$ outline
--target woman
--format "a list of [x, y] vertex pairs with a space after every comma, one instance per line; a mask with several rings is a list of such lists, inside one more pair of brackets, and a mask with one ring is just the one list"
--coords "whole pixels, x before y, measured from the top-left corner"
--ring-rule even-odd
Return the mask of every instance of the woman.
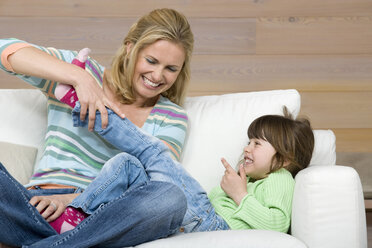
[[[75, 89], [82, 106], [81, 117], [84, 120], [88, 109], [92, 113], [89, 117], [89, 130], [93, 129], [96, 109], [102, 114], [102, 128], [107, 126], [107, 113], [105, 105], [121, 116], [125, 116], [144, 131], [162, 140], [168, 147], [174, 159], [178, 159], [184, 143], [187, 121], [187, 117], [182, 108], [178, 106], [183, 100], [190, 73], [190, 61], [193, 45], [193, 36], [189, 25], [185, 17], [176, 11], [168, 9], [159, 9], [146, 15], [133, 25], [113, 61], [111, 69], [105, 69], [92, 59], [88, 59], [86, 71], [70, 63], [77, 52], [35, 46], [15, 39], [4, 39], [0, 41], [1, 61], [0, 68], [12, 74], [16, 74], [27, 82], [39, 88], [48, 95], [48, 128], [44, 153], [26, 190], [13, 179], [1, 165], [0, 172], [0, 185], [2, 193], [0, 211], [0, 225], [9, 227], [12, 232], [0, 230], [0, 242], [16, 246], [31, 245], [47, 237], [61, 247], [89, 247], [97, 244], [107, 247], [129, 246], [169, 235], [177, 231], [182, 221], [186, 206], [185, 197], [178, 188], [169, 183], [151, 182], [141, 184], [103, 206], [72, 231], [60, 235], [47, 223], [54, 220], [62, 214], [67, 206], [99, 173], [106, 161], [120, 152], [95, 134], [80, 128], [72, 128], [71, 108], [57, 101], [54, 94], [57, 82], [72, 85]], [[167, 208], [166, 215], [161, 211], [162, 207]], [[173, 206], [169, 212], [169, 201]]]

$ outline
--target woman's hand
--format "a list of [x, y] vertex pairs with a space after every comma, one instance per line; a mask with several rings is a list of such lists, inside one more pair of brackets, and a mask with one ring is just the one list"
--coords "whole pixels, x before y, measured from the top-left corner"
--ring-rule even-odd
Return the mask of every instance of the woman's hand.
[[81, 106], [80, 119], [85, 120], [88, 110], [89, 110], [88, 130], [93, 131], [94, 127], [95, 120], [96, 114], [96, 110], [100, 111], [102, 121], [101, 125], [104, 130], [107, 126], [108, 122], [108, 115], [106, 107], [107, 107], [114, 111], [118, 115], [122, 118], [126, 117], [120, 109], [118, 103], [109, 99], [106, 95], [103, 89], [98, 85], [94, 79], [90, 74], [83, 70], [84, 76], [80, 75], [73, 85], [75, 89], [79, 99]]
[[62, 194], [60, 195], [36, 196], [32, 197], [29, 203], [35, 207], [39, 212], [44, 219], [49, 222], [53, 221], [59, 217], [64, 211], [69, 203], [73, 202], [71, 201], [79, 194]]
[[84, 120], [88, 109], [90, 109], [90, 114], [88, 126], [89, 130], [93, 130], [96, 110], [100, 111], [102, 115], [102, 122], [101, 124], [104, 129], [107, 125], [107, 111], [105, 107], [106, 106], [113, 110], [117, 114], [123, 118], [125, 117], [119, 108], [118, 104], [108, 99], [105, 95], [92, 76], [85, 70], [79, 67], [56, 58], [32, 46], [19, 49], [8, 57], [8, 61], [16, 73], [47, 79], [56, 82], [72, 85], [75, 89], [78, 95], [79, 100], [82, 104], [81, 113], [81, 118]]
[[236, 172], [224, 158], [220, 159], [225, 169], [225, 173], [223, 177], [222, 178], [220, 185], [224, 192], [231, 198], [232, 198], [237, 205], [240, 205], [241, 200], [248, 194], [247, 189], [247, 179], [244, 170], [243, 166], [241, 165], [239, 169], [239, 174]]

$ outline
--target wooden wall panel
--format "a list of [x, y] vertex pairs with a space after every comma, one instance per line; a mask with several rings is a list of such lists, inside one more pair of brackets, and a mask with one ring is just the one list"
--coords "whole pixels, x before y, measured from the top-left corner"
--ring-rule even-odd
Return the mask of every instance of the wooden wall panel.
[[[216, 94], [230, 93], [235, 92], [294, 88], [302, 92], [326, 92], [335, 91], [339, 92], [358, 91], [372, 91], [372, 55], [360, 56], [334, 56], [322, 55], [318, 56], [314, 55], [306, 56], [285, 56], [227, 55], [194, 55], [191, 63], [192, 75], [191, 84], [189, 88], [190, 94], [211, 94], [211, 90]], [[0, 84], [2, 88], [20, 88], [19, 79], [4, 74], [0, 71]], [[100, 49], [93, 49], [91, 56], [105, 66], [109, 66], [114, 52], [101, 54], [99, 53]], [[80, 46], [83, 44], [76, 44]]]
[[78, 50], [84, 47], [89, 47], [93, 50], [95, 54], [103, 54], [114, 53], [121, 43], [128, 31], [130, 26], [135, 20], [134, 18], [111, 18], [107, 20], [99, 18], [60, 18], [38, 17], [33, 18], [27, 17], [19, 17], [15, 18], [7, 17], [0, 17], [0, 28], [2, 37], [14, 37], [39, 45], [67, 49]]
[[[143, 14], [155, 8], [164, 7], [174, 8], [184, 13], [189, 19], [195, 35], [195, 49], [192, 61], [192, 77], [188, 96], [219, 94], [235, 92], [296, 88], [302, 96], [302, 108], [301, 113], [309, 116], [315, 128], [331, 129], [337, 134], [337, 152], [372, 152], [372, 76], [372, 0], [257, 0], [253, 1], [239, 0], [190, 0], [186, 1], [182, 0], [110, 0], [106, 1], [90, 0], [69, 0], [61, 1], [39, 0], [0, 0], [0, 37], [16, 37], [38, 44], [76, 50], [86, 46], [92, 48], [92, 56], [105, 66], [109, 66], [111, 58], [132, 23]], [[18, 79], [0, 72], [0, 88], [31, 88]]]
[[351, 16], [353, 17], [288, 17], [266, 18], [259, 18], [257, 22], [257, 54], [372, 54], [372, 16], [364, 17]]
[[[2, 37], [15, 37], [35, 44], [60, 48], [77, 50], [85, 46], [89, 47], [93, 50], [95, 54], [113, 54], [120, 45], [131, 25], [135, 22], [136, 18], [87, 18], [73, 17], [65, 18], [35, 17], [36, 18], [24, 17], [13, 18], [11, 17], [0, 17], [0, 28]], [[255, 19], [199, 18], [195, 18], [190, 20], [195, 38], [194, 54], [255, 54]]]
[[61, 16], [102, 17], [138, 17], [150, 11], [155, 8], [160, 8], [165, 7], [179, 10], [189, 17], [201, 17], [206, 18], [213, 17], [263, 17], [292, 16], [311, 16], [315, 17], [330, 16], [371, 16], [372, 2], [369, 0], [269, 0], [256, 0], [252, 1], [242, 0], [190, 0], [186, 1], [182, 0], [159, 0], [155, 1], [151, 0], [110, 0], [106, 1], [96, 0], [67, 0], [61, 1], [39, 0], [0, 0], [0, 16], [48, 16], [55, 17]]
[[192, 60], [192, 78], [190, 91], [194, 91], [206, 93], [211, 90], [222, 93], [229, 92], [264, 90], [290, 88], [295, 88], [301, 91], [349, 91], [372, 90], [372, 56], [368, 56], [314, 55], [297, 55], [293, 56], [285, 55], [250, 56], [230, 55], [195, 55]]
[[344, 152], [353, 153], [351, 152], [360, 153], [372, 153], [372, 128], [345, 128], [346, 129], [340, 128], [333, 128], [332, 130], [336, 136], [336, 148], [338, 152]]
[[367, 128], [372, 128], [372, 91], [363, 91], [361, 92], [300, 92], [301, 96], [301, 113], [308, 115], [311, 119], [312, 123], [315, 128], [358, 128], [362, 129]]

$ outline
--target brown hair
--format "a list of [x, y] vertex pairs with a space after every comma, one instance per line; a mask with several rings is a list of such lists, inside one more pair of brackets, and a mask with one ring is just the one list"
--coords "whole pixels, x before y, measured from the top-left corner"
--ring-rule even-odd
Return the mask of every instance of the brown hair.
[[[186, 91], [190, 78], [190, 61], [193, 48], [194, 38], [189, 24], [185, 16], [175, 10], [163, 8], [165, 9], [157, 9], [142, 17], [135, 23], [131, 27], [121, 46], [118, 50], [111, 65], [111, 74], [108, 81], [111, 87], [119, 97], [122, 103], [129, 104], [133, 103], [135, 100], [132, 84], [135, 67], [139, 51], [159, 40], [165, 40], [179, 44], [183, 47], [185, 54], [185, 60], [180, 72], [174, 84], [166, 91], [161, 94], [175, 103], [181, 105], [186, 95]], [[130, 53], [127, 53], [127, 45], [131, 45]]]
[[289, 162], [289, 165], [285, 167], [288, 171], [290, 171], [293, 177], [301, 170], [305, 168], [309, 165], [312, 155], [314, 147], [314, 135], [309, 120], [305, 118], [294, 119], [285, 106], [283, 108], [284, 116], [276, 115], [266, 115], [258, 118], [252, 122], [248, 129], [248, 135], [249, 139], [256, 138], [265, 140], [271, 144], [277, 152], [273, 157], [270, 173], [275, 171], [283, 167], [285, 162]]

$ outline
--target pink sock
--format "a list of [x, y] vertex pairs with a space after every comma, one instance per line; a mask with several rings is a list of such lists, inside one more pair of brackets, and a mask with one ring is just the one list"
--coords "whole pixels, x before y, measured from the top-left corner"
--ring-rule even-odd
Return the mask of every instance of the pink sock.
[[59, 217], [55, 220], [49, 223], [59, 234], [73, 229], [85, 219], [88, 215], [82, 211], [72, 207], [67, 207], [60, 217]]
[[[75, 90], [72, 86], [64, 84], [58, 84], [56, 87], [55, 91], [55, 95], [57, 99], [66, 104], [67, 104], [73, 108], [74, 108], [76, 101], [78, 101], [78, 98]], [[85, 63], [91, 50], [89, 48], [85, 48], [81, 50], [80, 50], [77, 56], [73, 59], [72, 64], [74, 64], [84, 69], [85, 69]]]

